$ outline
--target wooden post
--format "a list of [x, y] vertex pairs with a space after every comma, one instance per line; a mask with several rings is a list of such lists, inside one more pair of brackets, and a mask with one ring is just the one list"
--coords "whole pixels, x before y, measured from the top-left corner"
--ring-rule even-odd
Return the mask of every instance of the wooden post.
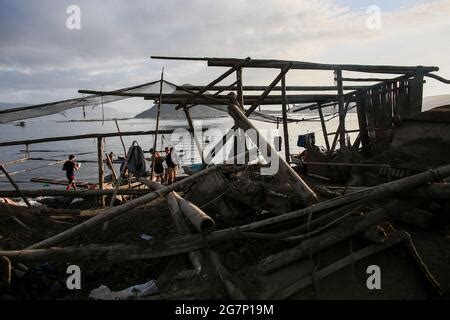
[[340, 146], [341, 148], [345, 146], [345, 118], [346, 116], [344, 110], [345, 101], [344, 98], [343, 85], [342, 74], [342, 70], [338, 69], [334, 72], [336, 72], [336, 78], [338, 90], [339, 100], [339, 125], [340, 131], [339, 138]]
[[368, 156], [370, 155], [370, 144], [367, 126], [367, 120], [366, 115], [368, 107], [368, 99], [369, 99], [367, 91], [359, 90], [357, 92], [357, 112], [360, 132], [359, 137], [361, 142], [363, 155]]
[[242, 70], [242, 68], [238, 68], [236, 71], [236, 75], [237, 79], [236, 83], [237, 87], [237, 97], [238, 101], [242, 108], [244, 108], [244, 104], [243, 89]]
[[418, 68], [417, 72], [415, 73], [415, 77], [409, 81], [408, 92], [409, 108], [407, 111], [408, 116], [414, 115], [420, 113], [422, 110], [423, 91], [423, 87], [424, 73], [422, 68]]
[[18, 186], [3, 166], [4, 165], [0, 164], [0, 169], [4, 174], [7, 178], [11, 184], [20, 195], [23, 200], [28, 207], [31, 207], [31, 205], [27, 198], [25, 196], [21, 191]]
[[286, 161], [289, 162], [290, 160], [290, 155], [289, 136], [287, 118], [287, 108], [286, 87], [286, 76], [283, 76], [281, 80], [282, 94], [282, 101], [283, 99], [282, 106], [283, 127], [284, 137], [285, 157]]
[[319, 102], [318, 106], [318, 110], [321, 122], [322, 127], [322, 131], [323, 133], [326, 146], [328, 152], [330, 152], [330, 144], [328, 139], [328, 135], [326, 125], [324, 118], [321, 104]]
[[[104, 161], [103, 157], [104, 149], [104, 142], [103, 138], [97, 138], [98, 156], [98, 171], [99, 185], [99, 189], [102, 190], [104, 189]], [[100, 203], [103, 207], [104, 205], [104, 198], [102, 195], [100, 198]]]
[[205, 165], [205, 161], [204, 159], [202, 147], [200, 142], [195, 134], [193, 122], [191, 117], [190, 112], [186, 106], [185, 105], [183, 109], [189, 126], [189, 127], [191, 131], [191, 135], [194, 140], [196, 146], [198, 151], [203, 165]]
[[117, 119], [114, 119], [115, 121], [116, 126], [118, 131], [121, 142], [124, 152], [124, 156], [125, 158], [127, 153], [124, 141], [122, 136], [121, 133], [118, 123]]
[[[155, 135], [153, 147], [154, 152], [156, 153], [157, 143], [158, 133], [159, 129], [160, 111], [162, 100], [162, 95], [164, 76], [164, 67], [163, 67], [161, 75], [160, 86], [160, 96], [158, 101], [157, 112]], [[152, 164], [151, 177], [150, 175], [151, 180], [153, 179], [154, 175], [155, 163], [154, 159], [152, 160]]]

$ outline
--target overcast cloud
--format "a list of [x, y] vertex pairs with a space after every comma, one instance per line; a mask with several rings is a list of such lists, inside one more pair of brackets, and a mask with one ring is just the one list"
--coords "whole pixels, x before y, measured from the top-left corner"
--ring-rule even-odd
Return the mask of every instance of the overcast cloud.
[[[167, 80], [180, 84], [187, 83], [204, 84], [222, 72], [222, 68], [207, 68], [205, 63], [150, 60], [150, 55], [241, 57], [287, 59], [318, 62], [417, 65], [435, 65], [440, 67], [442, 76], [450, 78], [449, 42], [450, 26], [450, 0], [422, 1], [399, 1], [393, 6], [392, 1], [308, 0], [274, 0], [244, 1], [217, 0], [171, 1], [166, 0], [138, 1], [109, 0], [105, 1], [41, 1], [12, 1], [0, 0], [0, 101], [37, 103], [75, 97], [78, 89], [114, 89], [158, 79], [163, 65]], [[329, 72], [311, 72], [295, 71], [288, 76], [288, 84], [333, 84], [333, 78]], [[366, 25], [368, 14], [366, 10], [368, 5], [378, 5], [382, 11], [381, 30], [369, 30]], [[66, 29], [67, 7], [73, 3], [81, 8], [81, 30]], [[266, 84], [274, 72], [252, 71], [243, 74], [253, 84]], [[429, 79], [426, 88], [426, 95], [449, 93], [449, 87]]]

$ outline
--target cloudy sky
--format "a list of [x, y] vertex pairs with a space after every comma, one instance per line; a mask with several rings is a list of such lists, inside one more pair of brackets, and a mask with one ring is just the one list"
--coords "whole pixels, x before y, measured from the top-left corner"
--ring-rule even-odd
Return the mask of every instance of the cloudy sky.
[[[419, 0], [380, 1], [374, 0], [255, 0], [249, 1], [213, 0], [135, 0], [131, 1], [109, 0], [69, 0], [0, 0], [0, 102], [26, 102], [32, 104], [77, 97], [77, 89], [111, 90], [158, 79], [164, 65], [166, 79], [179, 84], [187, 83], [204, 84], [223, 72], [222, 68], [207, 68], [205, 63], [150, 60], [151, 55], [272, 58], [334, 63], [388, 64], [411, 65], [434, 65], [440, 67], [440, 75], [450, 79], [450, 40], [450, 0], [423, 1]], [[319, 84], [330, 85], [334, 83], [331, 72], [315, 72], [295, 71], [288, 74], [288, 84], [295, 85]], [[66, 27], [67, 7], [76, 4], [81, 10], [81, 30], [71, 30]], [[244, 73], [247, 84], [268, 84], [276, 71], [268, 72], [251, 70]], [[450, 93], [450, 87], [428, 79], [425, 95]], [[367, 23], [375, 4], [381, 11], [380, 28], [368, 28]], [[138, 111], [145, 108], [146, 101], [133, 101], [133, 110]]]

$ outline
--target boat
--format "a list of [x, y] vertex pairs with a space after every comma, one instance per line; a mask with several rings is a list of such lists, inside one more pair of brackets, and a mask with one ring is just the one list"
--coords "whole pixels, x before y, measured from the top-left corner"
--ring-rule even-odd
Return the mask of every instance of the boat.
[[204, 169], [204, 167], [202, 163], [196, 163], [194, 164], [182, 166], [184, 173], [186, 173], [188, 175], [192, 175]]

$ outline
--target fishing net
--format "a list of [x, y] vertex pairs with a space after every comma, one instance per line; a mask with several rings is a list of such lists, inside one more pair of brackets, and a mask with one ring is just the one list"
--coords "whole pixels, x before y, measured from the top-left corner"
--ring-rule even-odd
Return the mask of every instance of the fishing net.
[[[88, 96], [42, 104], [23, 107], [19, 108], [0, 110], [0, 123], [7, 123], [20, 120], [35, 118], [58, 113], [62, 113], [70, 109], [78, 108], [82, 108], [85, 110], [90, 107], [94, 108], [95, 107], [125, 99], [130, 98], [130, 97], [111, 95], [90, 95]], [[136, 86], [124, 88], [112, 92], [118, 93], [122, 92], [127, 93], [159, 93], [160, 89], [160, 80], [150, 82]], [[171, 85], [164, 82], [163, 85], [163, 93], [171, 93], [175, 88]]]

